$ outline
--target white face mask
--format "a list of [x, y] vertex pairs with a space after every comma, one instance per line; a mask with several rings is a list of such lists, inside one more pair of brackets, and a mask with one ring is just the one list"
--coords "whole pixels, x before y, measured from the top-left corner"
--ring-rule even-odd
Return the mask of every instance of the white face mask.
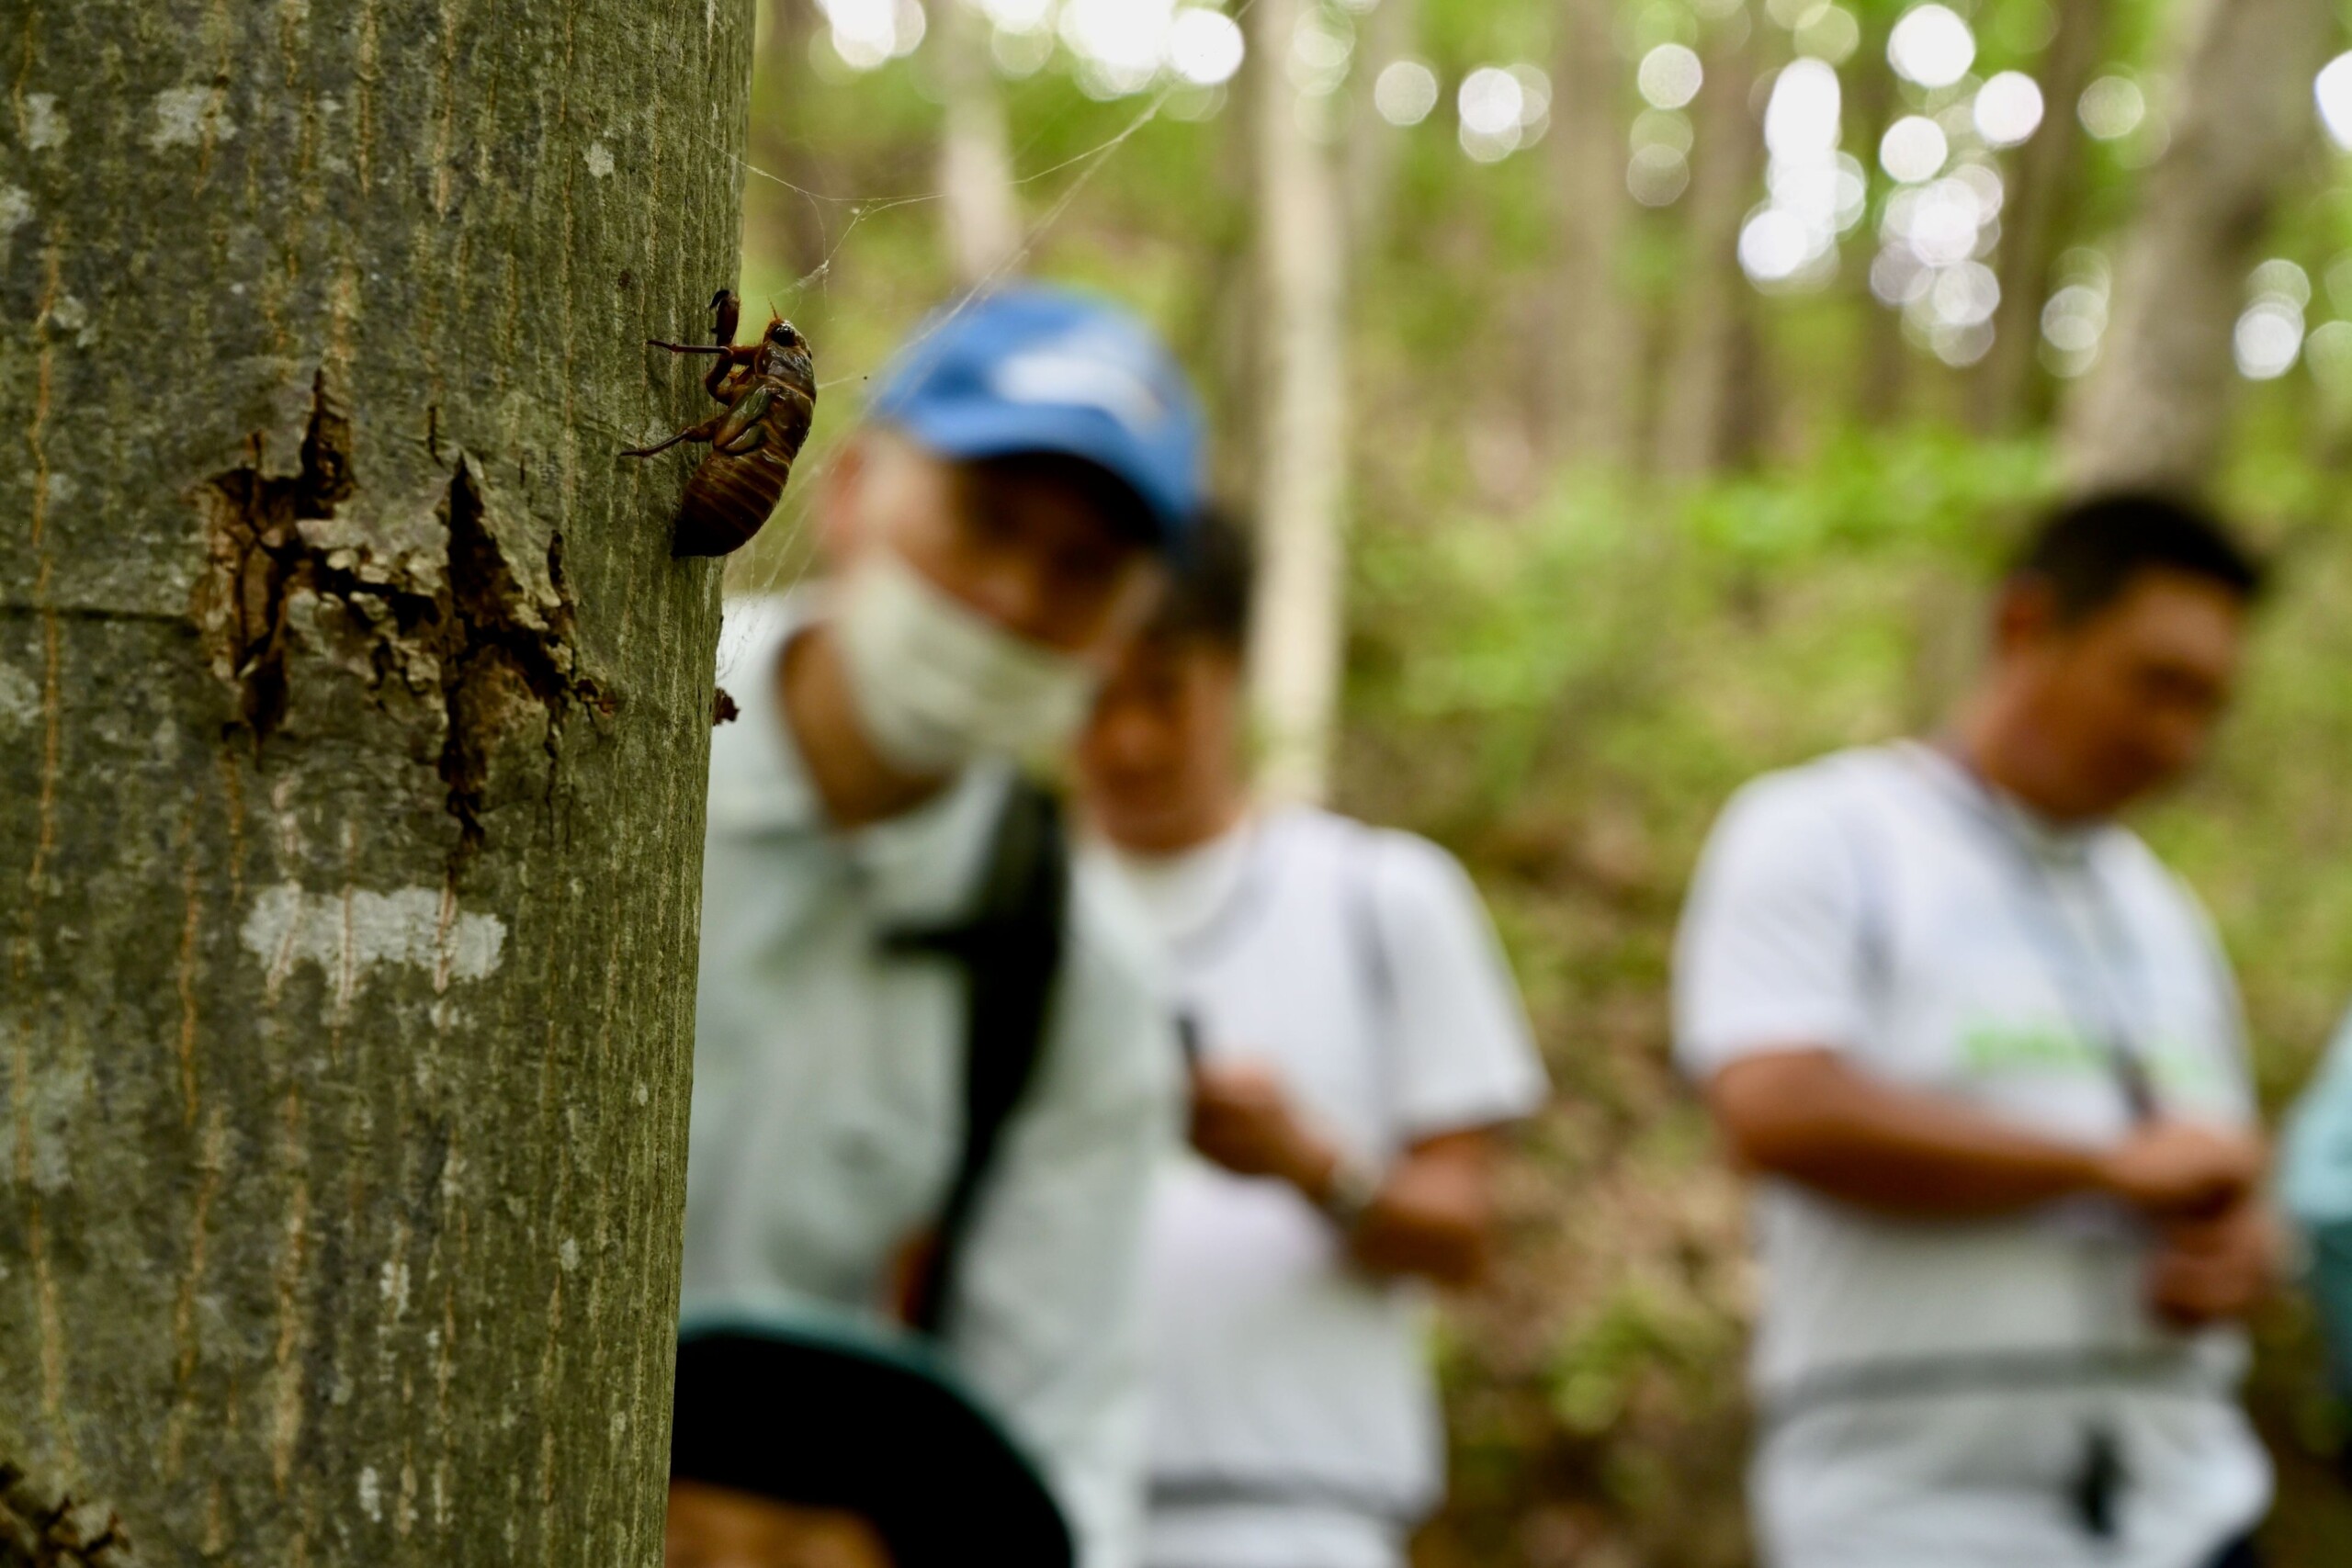
[[983, 754], [1017, 755], [1063, 743], [1086, 716], [1096, 686], [1096, 671], [1080, 659], [1035, 645], [1000, 627], [939, 588], [887, 546], [871, 549], [851, 567], [841, 585], [835, 621], [854, 705], [866, 737], [891, 764], [912, 774], [946, 773]]

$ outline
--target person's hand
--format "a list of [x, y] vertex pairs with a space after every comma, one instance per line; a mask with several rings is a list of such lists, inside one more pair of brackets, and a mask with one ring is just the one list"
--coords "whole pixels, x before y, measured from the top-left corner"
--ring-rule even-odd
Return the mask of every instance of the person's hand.
[[2099, 1160], [2097, 1178], [2099, 1188], [2157, 1222], [2212, 1218], [2237, 1205], [2260, 1179], [2265, 1157], [2259, 1141], [2221, 1129], [2188, 1122], [2158, 1120], [2141, 1128]]
[[1328, 1178], [1329, 1154], [1299, 1121], [1275, 1073], [1254, 1063], [1204, 1061], [1193, 1067], [1191, 1144], [1202, 1156], [1226, 1169], [1241, 1176], [1277, 1178], [1306, 1189]]
[[2258, 1196], [2249, 1194], [2218, 1215], [2166, 1225], [2147, 1273], [2148, 1300], [2158, 1315], [2176, 1327], [2187, 1329], [2246, 1316], [2270, 1293], [2278, 1280], [2284, 1248], [2277, 1226]]

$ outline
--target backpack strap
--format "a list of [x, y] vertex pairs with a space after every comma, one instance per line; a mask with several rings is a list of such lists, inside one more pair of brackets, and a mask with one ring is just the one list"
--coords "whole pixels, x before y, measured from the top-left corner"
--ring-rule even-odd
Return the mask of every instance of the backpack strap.
[[962, 969], [966, 997], [964, 1135], [960, 1152], [933, 1235], [914, 1258], [902, 1302], [908, 1325], [933, 1338], [942, 1335], [970, 1227], [1005, 1130], [1036, 1073], [1049, 1026], [1053, 988], [1065, 952], [1070, 874], [1068, 842], [1059, 803], [1048, 791], [1025, 779], [1014, 779], [989, 842], [978, 900], [967, 917], [949, 926], [894, 932], [886, 941], [889, 952], [943, 957]]
[[1365, 1018], [1372, 1033], [1380, 1095], [1383, 1140], [1399, 1139], [1397, 1103], [1399, 1097], [1399, 1004], [1396, 971], [1381, 908], [1377, 863], [1383, 840], [1379, 830], [1364, 823], [1349, 823], [1351, 868], [1345, 891], [1348, 942], [1366, 1010]]

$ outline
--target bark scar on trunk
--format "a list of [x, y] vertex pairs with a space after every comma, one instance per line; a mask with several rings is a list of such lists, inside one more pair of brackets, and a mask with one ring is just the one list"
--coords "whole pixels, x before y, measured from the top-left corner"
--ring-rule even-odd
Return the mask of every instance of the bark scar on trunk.
[[0, 1457], [0, 1568], [136, 1568], [138, 1561], [114, 1511], [96, 1502], [76, 1499], [59, 1488], [43, 1484], [23, 1467]]
[[247, 463], [211, 477], [196, 492], [206, 524], [208, 563], [194, 590], [190, 613], [208, 640], [214, 673], [234, 689], [238, 716], [230, 728], [248, 733], [257, 755], [281, 727], [299, 720], [295, 682], [357, 670], [381, 708], [401, 694], [439, 698], [411, 706], [436, 733], [418, 735], [413, 751], [437, 767], [449, 812], [460, 823], [459, 856], [469, 855], [484, 841], [486, 815], [507, 799], [552, 796], [564, 721], [576, 706], [601, 717], [616, 705], [580, 666], [560, 532], [550, 533], [539, 561], [524, 518], [497, 500], [480, 460], [460, 450], [435, 512], [447, 545], [442, 563], [378, 559], [368, 548], [315, 542], [360, 487], [352, 464], [351, 420], [332, 403], [320, 372], [295, 474], [267, 472], [262, 435], [250, 438]]

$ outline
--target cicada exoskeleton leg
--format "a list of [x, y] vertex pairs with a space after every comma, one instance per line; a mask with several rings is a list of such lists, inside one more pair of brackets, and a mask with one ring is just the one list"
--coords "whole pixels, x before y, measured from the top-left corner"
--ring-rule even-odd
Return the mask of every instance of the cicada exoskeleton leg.
[[681, 443], [709, 443], [729, 416], [717, 413], [707, 420], [680, 432], [662, 442], [643, 448], [625, 449], [618, 455], [634, 457], [649, 457]]

